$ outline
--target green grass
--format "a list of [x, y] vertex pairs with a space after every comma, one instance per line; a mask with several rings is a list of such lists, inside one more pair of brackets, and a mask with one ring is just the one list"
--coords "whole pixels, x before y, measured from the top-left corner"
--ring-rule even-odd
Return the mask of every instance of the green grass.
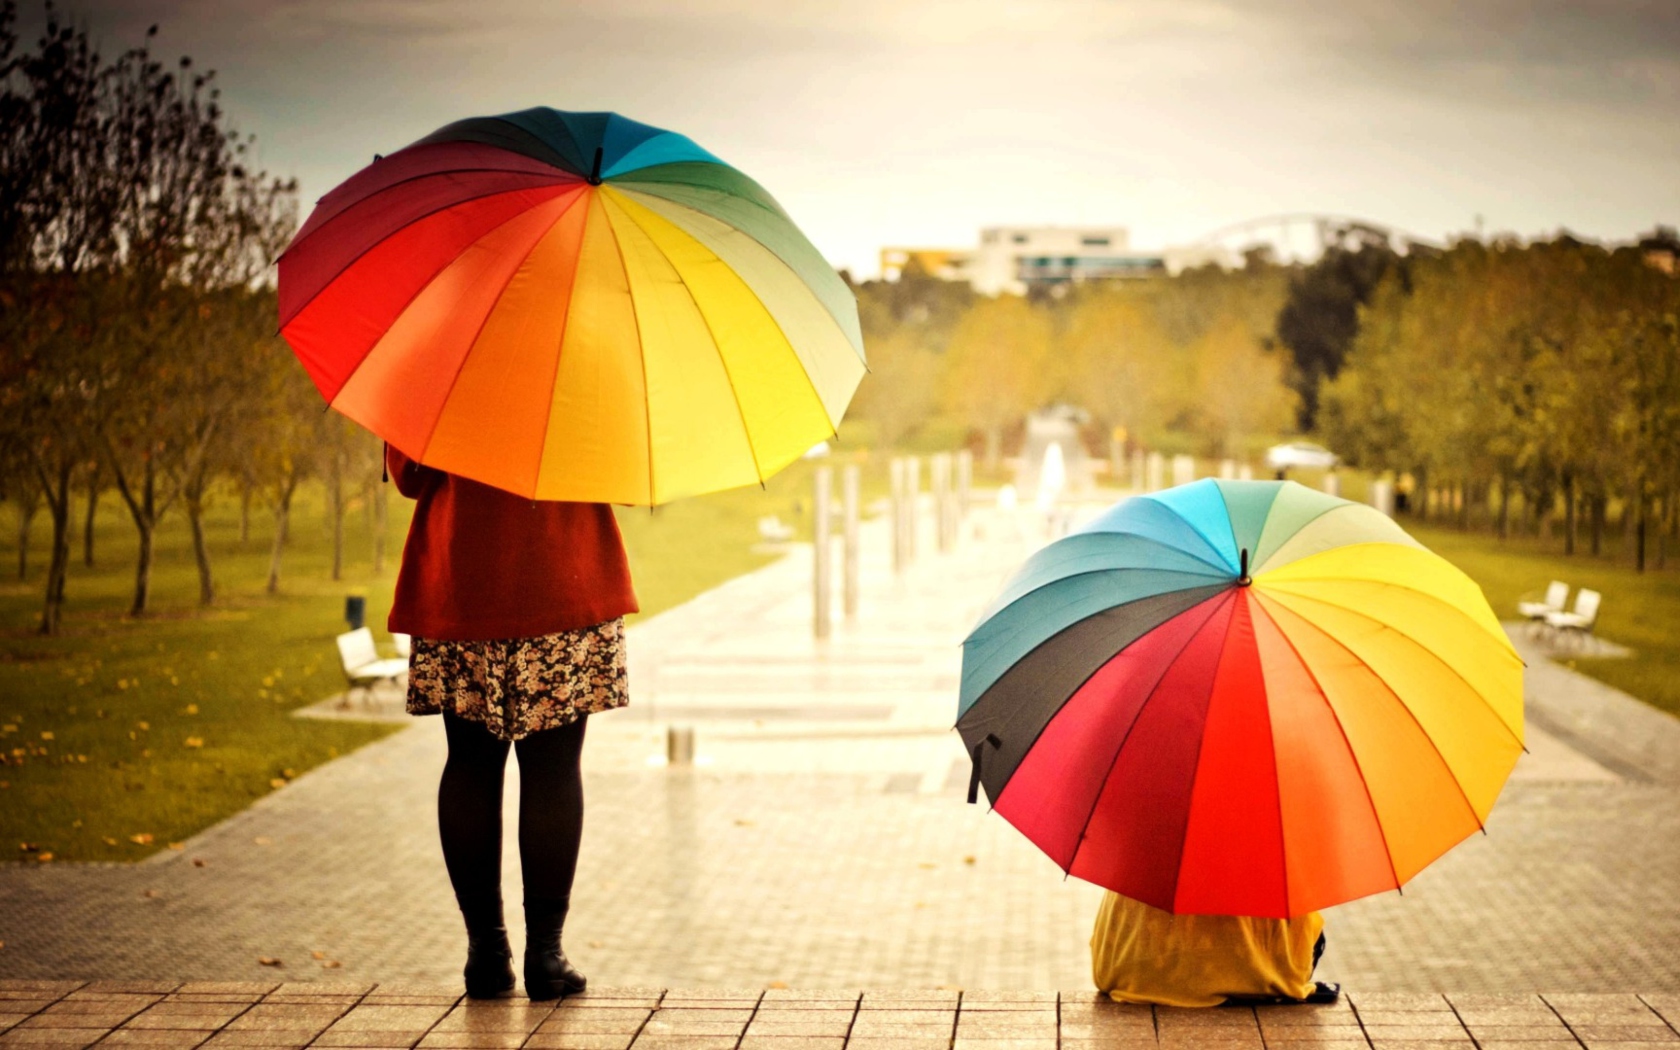
[[1573, 588], [1586, 586], [1605, 595], [1596, 632], [1635, 651], [1631, 658], [1573, 660], [1570, 665], [1672, 714], [1680, 715], [1680, 573], [1673, 567], [1640, 573], [1617, 557], [1563, 556], [1560, 542], [1519, 536], [1502, 542], [1483, 532], [1463, 532], [1401, 520], [1405, 527], [1425, 544], [1460, 567], [1480, 585], [1501, 619], [1515, 618], [1518, 598], [1538, 597], [1552, 578], [1567, 581]]
[[[289, 713], [343, 689], [333, 638], [342, 630], [345, 594], [366, 594], [369, 624], [381, 642], [411, 505], [391, 492], [386, 571], [371, 572], [371, 531], [359, 503], [349, 508], [344, 580], [330, 581], [330, 540], [320, 491], [299, 493], [279, 596], [264, 594], [270, 535], [268, 514], [255, 508], [250, 541], [239, 545], [236, 504], [230, 496], [212, 507], [208, 534], [221, 595], [216, 609], [198, 610], [196, 575], [184, 520], [172, 516], [159, 533], [150, 616], [128, 618], [135, 546], [132, 528], [114, 493], [104, 497], [96, 529], [96, 568], [82, 567], [78, 534], [62, 633], [53, 639], [35, 635], [49, 534], [44, 512], [34, 522], [28, 579], [16, 581], [15, 507], [0, 511], [0, 787], [0, 859], [135, 861], [231, 815], [298, 774], [392, 732], [393, 726], [297, 719]], [[743, 489], [661, 507], [618, 511], [643, 616], [657, 613], [773, 558], [756, 550], [758, 517], [775, 514], [809, 536], [811, 465], [799, 462], [759, 489]], [[884, 488], [884, 467], [866, 466], [866, 497]]]

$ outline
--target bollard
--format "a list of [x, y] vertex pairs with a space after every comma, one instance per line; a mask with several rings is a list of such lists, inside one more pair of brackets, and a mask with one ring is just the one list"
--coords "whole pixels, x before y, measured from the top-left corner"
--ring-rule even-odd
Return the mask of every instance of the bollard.
[[947, 553], [949, 549], [949, 520], [950, 457], [945, 454], [935, 454], [930, 460], [931, 487], [934, 499], [936, 534], [936, 545], [939, 553]]
[[919, 520], [920, 475], [921, 459], [915, 455], [907, 458], [906, 473], [906, 524], [905, 537], [907, 561], [913, 562], [917, 556]]
[[1145, 491], [1150, 492], [1158, 491], [1164, 488], [1165, 461], [1161, 454], [1156, 452], [1150, 452], [1147, 457], [1146, 464]]
[[965, 449], [958, 452], [956, 458], [956, 484], [959, 522], [966, 519], [970, 511], [973, 455], [971, 451]]
[[860, 487], [860, 467], [854, 463], [844, 467], [842, 479], [843, 545], [843, 612], [848, 619], [855, 619], [858, 613], [860, 574], [860, 514], [859, 509]]
[[1224, 459], [1220, 461], [1219, 477], [1223, 480], [1235, 480], [1237, 477], [1237, 469], [1235, 461], [1231, 459]]
[[824, 465], [814, 470], [813, 557], [813, 594], [814, 608], [813, 631], [816, 639], [827, 639], [831, 632], [831, 578], [830, 565], [832, 550], [830, 541], [831, 523], [831, 467]]
[[1387, 479], [1378, 479], [1371, 482], [1369, 494], [1369, 502], [1377, 510], [1386, 516], [1393, 517], [1394, 513], [1394, 482]]
[[1335, 497], [1339, 497], [1341, 493], [1341, 488], [1339, 475], [1333, 470], [1324, 475], [1322, 485], [1323, 491], [1327, 494]]
[[890, 463], [891, 489], [891, 515], [893, 566], [895, 573], [902, 572], [906, 568], [907, 560], [904, 544], [905, 463], [902, 457], [894, 457]]
[[1238, 472], [1238, 480], [1249, 481], [1254, 480], [1254, 471], [1250, 464], [1246, 462], [1240, 465]]
[[1130, 489], [1135, 492], [1141, 492], [1145, 490], [1145, 457], [1142, 449], [1137, 449], [1132, 452], [1130, 459]]
[[1195, 461], [1192, 456], [1180, 454], [1173, 457], [1171, 465], [1172, 469], [1172, 482], [1174, 486], [1178, 486], [1188, 484], [1195, 480]]
[[688, 726], [669, 726], [667, 736], [667, 766], [689, 766], [693, 764], [695, 752], [695, 736], [693, 728]]

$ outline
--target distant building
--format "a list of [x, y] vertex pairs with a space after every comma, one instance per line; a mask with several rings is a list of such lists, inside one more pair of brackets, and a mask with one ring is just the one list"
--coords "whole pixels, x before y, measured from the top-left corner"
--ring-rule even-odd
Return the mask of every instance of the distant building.
[[966, 280], [979, 292], [992, 296], [1004, 292], [1024, 294], [1032, 290], [1048, 290], [1085, 281], [1131, 279], [1167, 273], [1167, 261], [1162, 255], [1130, 250], [1128, 231], [1122, 227], [1037, 227], [990, 227], [982, 230], [978, 247], [972, 250], [944, 249], [888, 248], [881, 252], [882, 277], [895, 280], [912, 261], [931, 274], [949, 280]]

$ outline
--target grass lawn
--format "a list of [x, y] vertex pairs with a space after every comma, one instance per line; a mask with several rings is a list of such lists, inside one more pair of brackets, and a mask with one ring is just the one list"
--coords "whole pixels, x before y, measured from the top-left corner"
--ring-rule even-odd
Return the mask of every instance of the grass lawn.
[[1582, 659], [1570, 661], [1570, 665], [1672, 714], [1680, 715], [1680, 572], [1672, 563], [1667, 570], [1638, 573], [1621, 558], [1562, 555], [1560, 542], [1523, 537], [1500, 541], [1485, 533], [1417, 526], [1413, 520], [1401, 521], [1419, 540], [1460, 567], [1481, 585], [1496, 613], [1503, 619], [1515, 618], [1518, 597], [1538, 597], [1552, 578], [1567, 581], [1573, 588], [1586, 586], [1605, 595], [1596, 633], [1635, 650], [1634, 657], [1624, 659]]
[[[96, 568], [82, 567], [78, 532], [62, 635], [47, 640], [35, 634], [49, 533], [44, 512], [34, 522], [28, 577], [16, 580], [15, 506], [0, 512], [0, 767], [0, 860], [133, 861], [179, 842], [311, 768], [392, 732], [393, 726], [296, 719], [289, 713], [344, 688], [333, 639], [342, 630], [345, 595], [366, 594], [369, 621], [381, 643], [410, 505], [391, 491], [385, 572], [371, 572], [371, 521], [357, 502], [347, 516], [344, 580], [330, 581], [330, 543], [321, 491], [307, 489], [297, 500], [279, 596], [263, 593], [271, 533], [266, 512], [254, 508], [250, 541], [239, 545], [236, 500], [227, 497], [214, 506], [208, 533], [222, 598], [212, 611], [198, 610], [196, 576], [184, 519], [172, 517], [159, 532], [150, 616], [137, 621], [126, 616], [132, 588], [133, 530], [115, 493], [105, 495], [96, 524]], [[811, 467], [800, 462], [760, 489], [744, 489], [649, 510], [619, 510], [643, 616], [660, 611], [770, 560], [755, 551], [758, 517], [774, 513], [808, 536]], [[865, 466], [866, 495], [884, 488], [884, 465]]]

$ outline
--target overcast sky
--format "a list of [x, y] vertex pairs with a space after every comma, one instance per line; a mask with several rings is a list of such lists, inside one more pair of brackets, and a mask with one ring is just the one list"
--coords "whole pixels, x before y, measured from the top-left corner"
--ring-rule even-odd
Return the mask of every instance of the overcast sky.
[[871, 275], [882, 244], [972, 245], [982, 224], [1124, 224], [1146, 249], [1191, 241], [1224, 225], [1283, 211], [1364, 216], [1433, 239], [1472, 229], [1479, 214], [1490, 230], [1536, 235], [1562, 228], [1614, 240], [1680, 219], [1680, 1], [1404, 0], [1112, 0], [828, 0], [593, 0], [60, 0], [111, 51], [139, 41], [148, 23], [161, 24], [156, 50], [216, 68], [237, 125], [258, 135], [267, 167], [300, 177], [309, 202], [367, 162], [457, 118], [542, 105], [574, 110], [607, 109], [681, 132], [766, 185], [834, 263]]

